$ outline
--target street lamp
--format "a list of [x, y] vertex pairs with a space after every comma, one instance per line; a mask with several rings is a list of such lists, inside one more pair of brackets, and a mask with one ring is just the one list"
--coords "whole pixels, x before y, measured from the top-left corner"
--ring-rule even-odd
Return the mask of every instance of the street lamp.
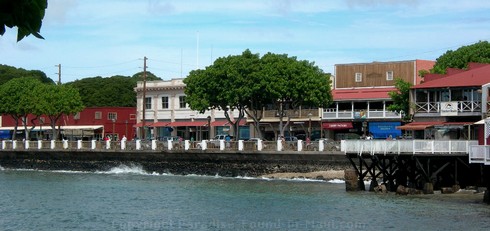
[[116, 120], [114, 117], [112, 120], [113, 125], [112, 123], [113, 126], [112, 127], [112, 138], [115, 142], [115, 124]]
[[309, 120], [308, 133], [308, 137], [311, 141], [311, 119], [312, 115], [311, 111], [308, 115]]

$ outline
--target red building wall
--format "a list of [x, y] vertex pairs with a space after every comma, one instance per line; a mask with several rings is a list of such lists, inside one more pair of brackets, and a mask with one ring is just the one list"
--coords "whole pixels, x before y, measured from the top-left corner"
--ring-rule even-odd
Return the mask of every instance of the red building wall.
[[[118, 137], [120, 138], [124, 135], [130, 139], [134, 137], [135, 131], [134, 125], [136, 124], [136, 107], [96, 107], [92, 108], [85, 108], [83, 111], [76, 115], [66, 115], [61, 117], [58, 121], [57, 126], [81, 126], [85, 125], [94, 126], [103, 126], [103, 135], [110, 135], [114, 133]], [[2, 115], [2, 127], [11, 127], [15, 126], [15, 122], [10, 115]], [[44, 123], [41, 125], [48, 127], [50, 124], [49, 118], [42, 116], [34, 121], [38, 129], [41, 124], [41, 122], [44, 118]], [[28, 126], [33, 125], [30, 119], [35, 117], [30, 114], [28, 121]], [[111, 113], [116, 115], [116, 118], [114, 122], [110, 118]], [[21, 125], [22, 121], [19, 121], [19, 125]]]

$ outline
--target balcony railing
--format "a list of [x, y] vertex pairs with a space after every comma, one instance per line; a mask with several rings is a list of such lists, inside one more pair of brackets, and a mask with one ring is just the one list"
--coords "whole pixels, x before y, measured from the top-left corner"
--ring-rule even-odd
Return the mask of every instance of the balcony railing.
[[[338, 111], [334, 108], [328, 108], [324, 110], [323, 114], [323, 118], [326, 119], [357, 119], [364, 118], [368, 119], [369, 118], [374, 119], [372, 118], [379, 119], [397, 119], [401, 118], [401, 114], [391, 111], [384, 110], [380, 109], [379, 110], [373, 109], [369, 110], [338, 110]], [[363, 114], [361, 113], [366, 112]]]
[[479, 163], [487, 165], [490, 165], [490, 146], [488, 145], [476, 145], [470, 147], [469, 158], [469, 163]]
[[[415, 102], [415, 112], [418, 113], [440, 113], [441, 111], [441, 103], [445, 103], [443, 102]], [[479, 101], [454, 101], [458, 103], [457, 107], [457, 111], [460, 112], [481, 112], [482, 108], [482, 103]]]

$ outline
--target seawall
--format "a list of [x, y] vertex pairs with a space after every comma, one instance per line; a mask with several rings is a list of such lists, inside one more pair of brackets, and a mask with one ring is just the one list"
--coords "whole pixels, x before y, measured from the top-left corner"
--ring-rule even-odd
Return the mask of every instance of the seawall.
[[302, 173], [332, 170], [343, 170], [352, 167], [344, 153], [334, 152], [329, 153], [321, 152], [251, 152], [247, 153], [241, 152], [205, 151], [168, 152], [146, 151], [116, 151], [112, 150], [104, 151], [76, 150], [23, 150], [11, 151], [1, 150], [0, 155], [0, 166], [5, 168], [24, 169], [57, 170], [90, 171], [105, 171], [121, 165], [140, 165], [145, 171], [161, 173], [183, 174], [216, 175], [233, 177], [238, 176], [258, 176], [275, 173], [294, 172]]

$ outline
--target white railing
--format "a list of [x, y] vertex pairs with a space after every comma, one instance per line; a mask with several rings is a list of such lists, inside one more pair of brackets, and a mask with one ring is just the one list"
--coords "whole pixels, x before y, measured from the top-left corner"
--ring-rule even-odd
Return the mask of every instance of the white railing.
[[469, 163], [479, 163], [487, 165], [490, 165], [490, 146], [488, 145], [473, 145], [475, 146], [470, 146], [469, 159]]
[[[438, 113], [440, 112], [441, 102], [415, 102], [415, 112], [420, 113]], [[482, 108], [482, 105], [480, 101], [457, 101], [458, 105], [457, 110], [458, 108], [458, 112], [481, 112]]]
[[[354, 111], [350, 110], [341, 110], [337, 111], [335, 108], [328, 108], [324, 110], [323, 114], [323, 118], [328, 119], [354, 119], [355, 115]], [[401, 118], [401, 115], [395, 112], [385, 110], [383, 111], [382, 109], [378, 110], [373, 109], [368, 111], [367, 110], [366, 118], [397, 118]]]
[[345, 153], [355, 153], [360, 154], [367, 153], [372, 155], [379, 154], [450, 154], [454, 154], [458, 153], [469, 154], [470, 146], [477, 145], [478, 142], [474, 140], [467, 141], [455, 140], [343, 140], [341, 143], [341, 150]]

